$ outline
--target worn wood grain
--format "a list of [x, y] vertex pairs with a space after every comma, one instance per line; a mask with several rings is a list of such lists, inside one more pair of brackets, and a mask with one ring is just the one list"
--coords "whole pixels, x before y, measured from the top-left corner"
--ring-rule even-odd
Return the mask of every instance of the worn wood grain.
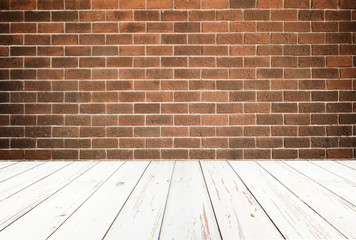
[[51, 163], [46, 163], [22, 173], [15, 178], [12, 178], [7, 181], [0, 183], [0, 203], [5, 200], [5, 199], [30, 186], [52, 174], [64, 167], [69, 165], [71, 163], [59, 162], [55, 162]]
[[16, 164], [8, 165], [7, 167], [3, 168], [0, 169], [0, 183], [18, 175], [27, 171], [35, 167], [45, 163], [46, 162], [25, 162], [21, 164]]
[[258, 163], [304, 202], [314, 210], [349, 239], [356, 239], [356, 229], [354, 226], [354, 221], [356, 218], [356, 207], [339, 197], [335, 194], [324, 188], [310, 179], [289, 166], [281, 162], [274, 162], [271, 161], [267, 162], [260, 162]]
[[36, 239], [46, 239], [94, 192], [110, 177], [112, 173], [116, 171], [122, 164], [122, 162], [101, 162], [86, 172], [59, 191], [50, 197], [31, 211], [0, 232], [0, 239], [15, 239], [19, 240]]
[[59, 239], [57, 240], [70, 239], [78, 239], [93, 240], [102, 239], [132, 191], [140, 179], [148, 164], [147, 160], [139, 162], [127, 162], [122, 166], [105, 183], [72, 215], [50, 236], [50, 240]]
[[311, 179], [333, 192], [346, 200], [356, 206], [356, 184], [352, 182], [326, 170], [307, 161], [288, 161], [287, 164], [291, 166]]
[[223, 239], [283, 239], [280, 233], [254, 198], [228, 163], [224, 161], [201, 161], [201, 165], [209, 193]]
[[356, 170], [356, 161], [336, 161], [341, 164], [349, 167]]
[[174, 163], [171, 161], [157, 161], [155, 162], [151, 162], [134, 191], [113, 223], [106, 235], [104, 239], [158, 239], [159, 233], [164, 212], [165, 205], [170, 184]]
[[344, 165], [338, 163], [334, 161], [314, 161], [310, 162], [330, 172], [348, 180], [356, 184], [356, 170], [350, 168]]
[[197, 161], [189, 161], [185, 162], [176, 162], [166, 208], [165, 215], [163, 220], [160, 238], [165, 239], [220, 239], [219, 229], [215, 220], [214, 213], [212, 208], [199, 164]]
[[230, 163], [234, 169], [255, 197], [284, 236], [289, 239], [344, 239], [343, 235], [316, 213], [297, 197], [281, 184], [272, 176], [255, 162], [246, 162], [230, 161]]
[[17, 219], [35, 207], [56, 192], [66, 185], [71, 182], [83, 173], [96, 164], [95, 162], [77, 162], [69, 165], [71, 167], [65, 167], [43, 179], [17, 193], [6, 199], [0, 202], [0, 231], [9, 225]]

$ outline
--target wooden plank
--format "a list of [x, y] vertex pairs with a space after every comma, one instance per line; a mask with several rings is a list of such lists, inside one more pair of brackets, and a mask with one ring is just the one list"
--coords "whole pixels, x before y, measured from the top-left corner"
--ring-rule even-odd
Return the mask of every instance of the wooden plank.
[[[71, 182], [79, 176], [90, 168], [97, 164], [96, 162], [76, 162], [65, 167], [21, 191], [2, 201], [0, 201], [0, 231], [2, 230], [17, 219], [32, 209], [45, 200], [53, 194]], [[56, 165], [56, 162], [51, 162], [48, 166], [52, 165]]]
[[259, 162], [259, 164], [277, 179], [285, 186], [295, 194], [304, 202], [308, 205], [327, 221], [342, 233], [349, 239], [356, 239], [356, 230], [355, 226], [356, 212], [356, 207], [331, 192], [300, 173], [291, 167], [281, 162], [264, 161], [266, 162]]
[[255, 162], [246, 162], [230, 161], [230, 163], [234, 169], [272, 220], [283, 235], [288, 239], [342, 239], [345, 237], [305, 204], [297, 197], [282, 185], [273, 177]]
[[348, 160], [349, 161], [336, 161], [339, 163], [343, 165], [348, 166], [348, 167], [356, 170], [356, 161], [352, 161]]
[[101, 186], [99, 190], [95, 192], [92, 196], [63, 223], [49, 238], [51, 240], [56, 239], [60, 240], [67, 239], [78, 239], [93, 240], [102, 239], [110, 226], [132, 191], [148, 165], [148, 162], [144, 161], [138, 162], [125, 162], [113, 176]]
[[0, 169], [6, 168], [7, 167], [18, 163], [19, 162], [9, 161], [0, 161]]
[[101, 162], [89, 170], [52, 196], [9, 226], [0, 232], [0, 239], [46, 239], [89, 197], [121, 166], [123, 162]]
[[0, 183], [0, 202], [13, 195], [25, 189], [35, 183], [59, 170], [64, 167], [69, 165], [69, 162], [54, 162], [52, 163], [46, 163], [39, 166], [31, 169], [21, 174], [16, 177]]
[[316, 182], [338, 195], [346, 200], [356, 206], [356, 184], [343, 178], [336, 175], [326, 170], [307, 161], [288, 161], [286, 163]]
[[166, 161], [156, 161], [151, 163], [147, 169], [130, 197], [111, 226], [104, 239], [158, 239], [161, 224], [168, 192], [173, 169], [174, 162]]
[[0, 183], [20, 174], [25, 172], [28, 170], [40, 165], [44, 163], [45, 162], [21, 162], [23, 163], [13, 164], [5, 168], [0, 169]]
[[334, 161], [314, 161], [310, 162], [328, 171], [337, 175], [350, 181], [354, 183], [356, 183], [356, 170], [350, 168], [344, 165], [338, 163]]
[[161, 230], [160, 239], [221, 239], [211, 204], [209, 198], [201, 170], [199, 162], [195, 161], [185, 161], [183, 162], [176, 162], [175, 168], [173, 174], [172, 181]]
[[220, 230], [223, 239], [283, 239], [283, 238], [266, 214], [245, 186], [231, 167], [226, 161], [201, 161], [201, 164], [204, 176], [212, 203]]

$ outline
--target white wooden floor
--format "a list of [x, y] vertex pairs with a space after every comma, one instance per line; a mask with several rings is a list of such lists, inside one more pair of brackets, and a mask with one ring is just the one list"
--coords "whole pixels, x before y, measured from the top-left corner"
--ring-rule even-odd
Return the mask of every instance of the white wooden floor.
[[118, 239], [284, 239], [356, 239], [356, 161], [296, 161], [274, 162], [216, 161], [140, 162], [0, 162], [0, 240], [57, 239], [63, 240]]

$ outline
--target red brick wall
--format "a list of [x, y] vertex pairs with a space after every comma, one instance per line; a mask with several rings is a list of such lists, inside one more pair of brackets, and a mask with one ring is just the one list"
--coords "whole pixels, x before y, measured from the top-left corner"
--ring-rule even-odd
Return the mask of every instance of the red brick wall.
[[356, 0], [85, 0], [0, 0], [0, 159], [272, 159], [355, 158], [356, 112]]

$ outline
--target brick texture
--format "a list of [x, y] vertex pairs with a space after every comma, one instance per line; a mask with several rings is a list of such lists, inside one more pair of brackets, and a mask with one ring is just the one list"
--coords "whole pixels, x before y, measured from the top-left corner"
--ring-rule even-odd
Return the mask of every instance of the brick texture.
[[355, 158], [356, 108], [356, 1], [352, 0], [122, 0], [3, 0], [0, 6], [0, 159], [63, 159], [67, 160], [108, 159], [319, 159]]

